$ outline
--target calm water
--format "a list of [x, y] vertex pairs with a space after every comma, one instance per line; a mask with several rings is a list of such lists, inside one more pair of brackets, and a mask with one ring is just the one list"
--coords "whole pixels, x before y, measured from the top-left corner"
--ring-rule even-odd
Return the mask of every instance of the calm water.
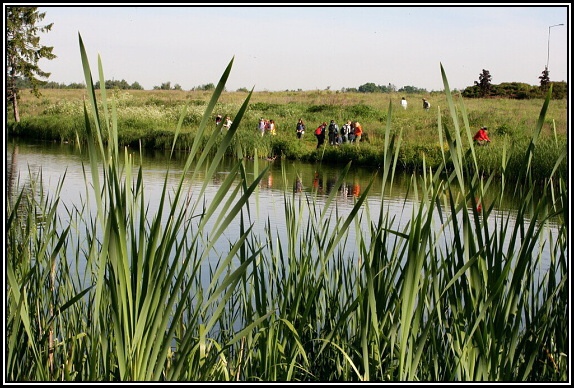
[[[271, 225], [274, 234], [280, 237], [286, 235], [284, 200], [286, 192], [290, 198], [304, 200], [317, 194], [316, 200], [320, 207], [332, 193], [336, 199], [329, 209], [335, 217], [344, 219], [350, 212], [357, 196], [361, 195], [372, 178], [374, 182], [369, 192], [367, 201], [370, 215], [376, 221], [382, 206], [389, 219], [394, 219], [393, 229], [401, 229], [410, 221], [412, 212], [418, 202], [411, 184], [412, 175], [400, 175], [394, 178], [391, 192], [387, 189], [383, 196], [381, 173], [375, 169], [363, 168], [351, 168], [341, 187], [334, 194], [335, 184], [341, 175], [344, 165], [314, 164], [279, 160], [272, 161], [262, 160], [245, 160], [247, 176], [255, 176], [256, 163], [259, 171], [269, 166], [269, 170], [263, 178], [252, 201], [254, 232], [263, 233], [267, 224]], [[91, 188], [86, 189], [85, 173], [87, 181], [91, 181], [87, 156], [81, 154], [70, 144], [17, 142], [6, 144], [6, 175], [7, 193], [25, 185], [31, 174], [35, 176], [41, 171], [44, 188], [48, 193], [53, 191], [66, 173], [60, 199], [62, 206], [77, 205], [93, 194]], [[183, 164], [187, 155], [180, 153], [170, 160], [168, 152], [146, 152], [141, 160], [139, 152], [134, 152], [134, 162], [143, 166], [145, 196], [150, 205], [150, 214], [159, 202], [165, 178], [168, 170], [168, 187], [175, 185], [180, 177]], [[208, 185], [203, 199], [208, 205], [236, 160], [226, 160]], [[507, 200], [488, 221], [495, 224], [497, 212], [503, 212], [505, 218], [513, 219], [513, 210], [517, 204]], [[186, 183], [192, 196], [202, 186], [204, 174], [200, 173], [195, 180], [187, 179]], [[238, 223], [232, 223], [226, 234], [230, 242], [240, 235]], [[349, 242], [353, 242], [356, 228], [351, 226]], [[67, 215], [64, 210], [61, 216], [65, 223]], [[82, 162], [87, 166], [84, 172]]]

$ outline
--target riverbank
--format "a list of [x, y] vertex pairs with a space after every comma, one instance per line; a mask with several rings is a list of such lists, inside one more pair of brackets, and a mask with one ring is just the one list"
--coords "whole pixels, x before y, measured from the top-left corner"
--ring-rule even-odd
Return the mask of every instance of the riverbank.
[[[396, 93], [346, 93], [324, 90], [299, 92], [254, 92], [228, 151], [231, 156], [254, 157], [270, 157], [344, 165], [351, 160], [353, 165], [378, 167], [384, 163], [384, 143], [394, 138], [397, 145], [400, 139], [400, 148], [395, 156], [397, 168], [408, 172], [422, 171], [423, 166], [436, 169], [447, 155], [446, 131], [454, 138], [458, 129], [463, 147], [468, 147], [469, 138], [482, 126], [488, 126], [492, 143], [487, 147], [476, 147], [477, 168], [485, 173], [500, 176], [505, 161], [504, 169], [517, 175], [524, 167], [523, 156], [530, 143], [543, 104], [542, 100], [480, 99], [463, 99], [455, 96], [455, 103], [466, 112], [469, 127], [455, 129], [444, 93], [433, 93], [427, 96], [407, 95], [408, 107], [404, 110], [399, 103], [404, 95]], [[201, 91], [130, 91], [116, 90], [107, 92], [116, 105], [118, 114], [118, 142], [132, 148], [171, 149], [176, 128], [181, 118], [181, 132], [175, 144], [176, 149], [185, 150], [190, 148], [212, 93]], [[84, 90], [49, 90], [42, 90], [43, 95], [39, 100], [27, 91], [23, 91], [20, 103], [21, 123], [8, 119], [8, 137], [20, 137], [65, 142], [84, 142], [87, 138], [83, 113]], [[549, 177], [559, 156], [567, 146], [567, 100], [551, 100], [546, 115], [531, 164], [533, 175], [538, 181]], [[366, 134], [362, 142], [337, 146], [325, 145], [317, 150], [317, 141], [313, 133], [317, 125], [334, 119], [341, 127], [347, 120], [360, 121]], [[243, 92], [224, 92], [215, 106], [214, 113], [232, 117], [249, 95]], [[273, 119], [276, 124], [276, 135], [260, 136], [257, 127], [260, 118]], [[300, 117], [307, 126], [302, 139], [297, 139], [295, 128]], [[431, 102], [431, 109], [427, 112], [421, 107], [423, 97]], [[566, 177], [567, 164], [565, 160], [558, 167]], [[208, 132], [217, 130], [214, 124], [207, 127]]]

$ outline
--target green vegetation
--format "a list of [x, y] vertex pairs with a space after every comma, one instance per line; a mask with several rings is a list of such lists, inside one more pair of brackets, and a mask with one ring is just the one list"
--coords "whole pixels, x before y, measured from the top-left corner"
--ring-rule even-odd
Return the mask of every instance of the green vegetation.
[[[126, 122], [121, 94], [108, 95], [104, 88], [97, 100], [83, 43], [79, 41], [88, 90], [83, 134], [88, 141], [76, 143], [89, 157], [93, 179], [86, 180], [85, 205], [66, 208], [70, 220], [64, 223], [58, 215], [58, 193], [44, 193], [41, 186], [21, 187], [8, 202], [6, 232], [7, 311], [5, 372], [7, 381], [307, 381], [480, 381], [567, 382], [569, 370], [567, 185], [560, 169], [553, 168], [544, 181], [536, 181], [532, 170], [549, 114], [549, 94], [532, 128], [510, 194], [522, 199], [516, 215], [494, 214], [495, 203], [485, 203], [486, 194], [501, 201], [508, 191], [493, 192], [493, 177], [477, 168], [486, 149], [472, 146], [471, 112], [451, 95], [444, 72], [444, 107], [450, 116], [438, 110], [425, 116], [435, 126], [438, 166], [411, 176], [418, 204], [405, 227], [388, 218], [382, 194], [380, 214], [372, 214], [365, 199], [370, 187], [366, 187], [348, 216], [339, 218], [329, 205], [338, 189], [322, 205], [315, 198], [284, 194], [288, 239], [278, 239], [271, 224], [263, 237], [253, 233], [250, 200], [266, 170], [247, 177], [239, 137], [250, 129], [251, 92], [237, 110], [230, 130], [222, 134], [212, 129], [216, 112], [231, 112], [232, 104], [220, 100], [233, 60], [204, 106], [204, 113], [195, 120], [196, 95], [181, 111], [170, 142], [172, 151], [190, 132], [182, 124], [197, 122], [192, 136], [183, 140], [190, 152], [177, 187], [165, 187], [156, 213], [146, 206], [142, 167], [134, 172], [132, 155], [123, 151], [119, 138]], [[394, 117], [408, 114], [388, 107], [380, 131], [382, 192], [390, 191], [409, 128]], [[221, 160], [231, 147], [237, 146], [237, 162], [211, 203], [204, 203], [202, 194]], [[504, 186], [513, 172], [508, 170], [512, 144], [501, 140], [500, 159], [489, 157]], [[215, 253], [214, 244], [232, 224], [242, 232], [238, 241], [228, 241], [229, 250]], [[199, 193], [187, 191], [186, 174], [205, 173], [205, 183]], [[345, 115], [348, 104], [311, 102], [304, 106], [323, 106]], [[548, 164], [559, 167], [566, 155], [565, 148]], [[356, 228], [356, 241], [349, 241], [349, 228]], [[360, 218], [366, 218], [371, 228], [361, 229]], [[548, 249], [550, 260], [543, 261], [542, 249]], [[276, 109], [292, 109], [287, 100]], [[352, 167], [350, 162], [343, 169], [343, 175]], [[346, 96], [328, 95], [320, 100]], [[363, 143], [355, 151], [363, 155]]]
[[[398, 157], [398, 167], [408, 172], [423, 171], [423, 165], [437, 169], [441, 162], [444, 149], [435, 130], [439, 124], [443, 132], [453, 129], [450, 123], [446, 94], [441, 92], [426, 97], [432, 104], [430, 113], [422, 110], [422, 95], [408, 97], [409, 105], [405, 111], [399, 106], [403, 94], [345, 93], [326, 91], [307, 92], [255, 92], [228, 150], [229, 155], [253, 156], [257, 149], [260, 156], [274, 156], [312, 162], [320, 160], [343, 165], [350, 161], [355, 165], [382, 166], [384, 157], [384, 142], [389, 116], [392, 134], [403, 133], [402, 144]], [[184, 150], [189, 149], [210, 98], [211, 90], [198, 90], [190, 92], [172, 90], [132, 91], [115, 90], [108, 91], [109, 99], [118, 106], [118, 142], [136, 149], [141, 146], [148, 148], [169, 149], [183, 108], [187, 106], [175, 148]], [[483, 125], [489, 126], [492, 143], [487, 147], [476, 150], [479, 170], [501, 177], [502, 173], [499, 161], [505, 151], [510, 177], [516, 176], [523, 167], [521, 157], [526, 151], [536, 125], [536, 118], [542, 99], [474, 99], [464, 99], [469, 132], [475, 131]], [[44, 90], [44, 96], [39, 100], [27, 93], [22, 96], [20, 106], [25, 118], [18, 124], [8, 117], [8, 135], [75, 143], [77, 133], [81, 142], [86, 143], [82, 102], [86, 95], [86, 90]], [[549, 176], [551, 171], [547, 161], [556, 159], [567, 146], [567, 99], [551, 101], [541, 130], [539, 151], [532, 162], [532, 173], [538, 182]], [[367, 135], [367, 141], [317, 150], [314, 130], [321, 122], [335, 120], [341, 125], [348, 120], [360, 121]], [[234, 92], [223, 92], [215, 106], [212, 121], [217, 113], [232, 116], [248, 93]], [[276, 120], [277, 136], [260, 136], [256, 126], [261, 117]], [[307, 127], [306, 133], [300, 141], [295, 137], [295, 125], [302, 117]], [[558, 168], [566, 176], [567, 164], [564, 160]], [[469, 148], [469, 139], [461, 137], [463, 149]], [[205, 129], [209, 133], [217, 130], [214, 124]], [[462, 120], [461, 111], [456, 115]], [[220, 142], [223, 136], [214, 140]]]

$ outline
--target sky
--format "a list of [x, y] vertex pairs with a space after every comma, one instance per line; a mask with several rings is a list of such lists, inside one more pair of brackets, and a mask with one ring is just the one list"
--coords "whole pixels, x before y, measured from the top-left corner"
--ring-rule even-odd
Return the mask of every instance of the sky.
[[47, 13], [41, 24], [53, 23], [52, 31], [40, 35], [42, 45], [53, 46], [56, 59], [39, 61], [40, 68], [52, 74], [47, 80], [65, 84], [84, 83], [78, 36], [82, 38], [94, 77], [98, 79], [98, 55], [101, 59], [106, 80], [124, 80], [129, 84], [136, 82], [148, 90], [167, 82], [178, 84], [185, 90], [212, 83], [216, 85], [231, 60], [233, 64], [225, 89], [232, 91], [242, 88], [258, 91], [315, 90], [355, 88], [368, 83], [399, 88], [411, 86], [428, 90], [445, 90], [440, 68], [442, 64], [451, 90], [462, 90], [478, 81], [483, 70], [489, 70], [491, 83], [516, 82], [539, 85], [539, 78], [547, 63], [551, 81], [569, 81], [570, 52], [568, 48], [570, 9], [569, 3], [553, 3], [541, 5], [524, 4], [520, 6], [458, 5], [438, 5], [427, 6], [398, 4], [394, 6], [370, 4], [297, 6], [293, 5], [242, 5], [224, 6], [213, 3], [142, 5], [107, 5], [103, 3], [64, 6], [44, 4], [37, 10]]

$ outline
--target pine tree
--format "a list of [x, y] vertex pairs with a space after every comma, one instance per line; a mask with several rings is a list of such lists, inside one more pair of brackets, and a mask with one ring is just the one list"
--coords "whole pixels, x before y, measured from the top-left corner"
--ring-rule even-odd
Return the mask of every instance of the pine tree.
[[8, 101], [12, 103], [15, 121], [20, 123], [20, 117], [18, 107], [18, 92], [17, 81], [22, 78], [31, 82], [32, 92], [39, 98], [40, 94], [38, 87], [43, 82], [37, 77], [48, 78], [51, 74], [41, 70], [38, 65], [38, 61], [43, 58], [51, 60], [57, 57], [52, 53], [53, 47], [42, 46], [38, 34], [48, 32], [52, 29], [53, 23], [42, 26], [36, 25], [45, 18], [45, 13], [39, 13], [37, 7], [6, 7], [6, 76]]
[[547, 91], [550, 83], [549, 72], [547, 66], [540, 77], [539, 76], [540, 82], [540, 86], [541, 90], [546, 91]]
[[475, 86], [476, 84], [479, 88], [481, 97], [485, 97], [489, 95], [490, 94], [491, 86], [491, 82], [492, 78], [488, 70], [483, 69], [481, 74], [479, 76], [479, 82], [475, 81]]

